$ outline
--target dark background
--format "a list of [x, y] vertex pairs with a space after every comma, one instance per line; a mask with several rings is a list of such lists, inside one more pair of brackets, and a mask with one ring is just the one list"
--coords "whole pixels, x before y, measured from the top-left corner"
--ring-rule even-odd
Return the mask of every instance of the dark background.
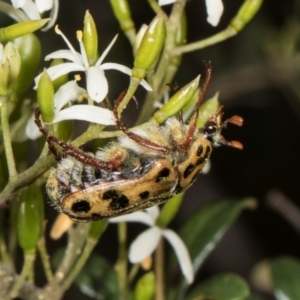
[[[299, 24], [300, 4], [297, 0], [274, 1], [266, 0], [258, 14], [238, 35], [214, 46], [184, 55], [183, 60], [175, 79], [181, 87], [205, 70], [202, 60], [211, 60], [213, 65], [213, 79], [208, 93], [208, 97], [219, 91], [221, 103], [225, 105], [225, 118], [237, 113], [244, 118], [246, 124], [241, 128], [229, 127], [224, 134], [226, 138], [238, 140], [244, 144], [244, 151], [222, 147], [214, 150], [211, 159], [212, 168], [208, 175], [201, 175], [194, 185], [188, 191], [180, 212], [172, 226], [176, 229], [187, 219], [194, 209], [209, 201], [219, 199], [232, 198], [238, 200], [248, 196], [256, 197], [259, 204], [256, 210], [244, 212], [239, 220], [227, 234], [207, 261], [202, 272], [204, 277], [226, 271], [236, 272], [247, 279], [254, 264], [263, 259], [284, 254], [289, 254], [299, 257], [300, 251], [299, 232], [279, 214], [270, 208], [266, 201], [266, 196], [274, 187], [282, 192], [298, 206], [299, 202], [300, 130], [300, 89], [299, 80], [300, 58], [298, 51], [300, 28]], [[77, 47], [75, 31], [82, 28], [84, 13], [88, 9], [94, 18], [98, 28], [100, 53], [119, 30], [108, 1], [84, 0], [79, 1], [63, 0], [60, 4], [59, 18], [57, 22], [72, 44]], [[225, 11], [220, 24], [215, 28], [206, 23], [206, 14], [203, 0], [192, 0], [187, 3], [188, 31], [188, 42], [199, 40], [216, 33], [225, 28], [243, 1], [239, 0], [224, 0]], [[130, 47], [125, 37], [121, 34], [105, 61], [112, 61], [121, 63], [131, 67], [133, 61]], [[137, 29], [143, 23], [149, 23], [154, 16], [146, 0], [128, 0]], [[110, 228], [105, 234], [98, 250], [114, 262], [117, 252], [115, 228]], [[110, 81], [110, 96], [113, 100], [127, 85], [127, 77], [114, 71], [107, 71], [106, 75]], [[66, 47], [61, 38], [53, 32], [53, 37], [40, 33], [45, 55], [55, 50]], [[77, 299], [86, 299], [75, 289], [66, 294], [65, 299], [71, 299], [73, 292]], [[140, 231], [138, 225], [129, 226], [129, 230], [134, 236]]]

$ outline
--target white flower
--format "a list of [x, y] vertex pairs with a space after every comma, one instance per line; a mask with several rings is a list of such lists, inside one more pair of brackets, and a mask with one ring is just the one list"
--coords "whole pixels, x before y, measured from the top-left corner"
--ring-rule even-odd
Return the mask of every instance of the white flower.
[[[12, 4], [15, 9], [19, 9], [23, 10], [26, 15], [26, 19], [34, 20], [41, 19], [41, 14], [42, 14], [47, 11], [50, 11], [50, 16], [48, 16], [52, 19], [48, 22], [47, 26], [43, 28], [44, 31], [52, 27], [54, 24], [57, 18], [59, 5], [59, 0], [34, 0], [36, 1], [28, 0], [11, 0]], [[20, 22], [25, 20], [23, 19], [25, 18], [17, 18], [18, 14], [15, 14], [16, 18], [15, 19]]]
[[190, 284], [193, 282], [194, 278], [193, 268], [189, 254], [187, 249], [185, 245], [178, 235], [173, 231], [169, 229], [163, 229], [159, 227], [155, 224], [157, 218], [159, 214], [159, 210], [157, 206], [155, 206], [145, 210], [145, 212], [141, 211], [126, 215], [114, 218], [110, 220], [111, 223], [126, 222], [139, 222], [150, 226], [150, 228], [141, 233], [133, 242], [130, 247], [129, 252], [129, 259], [131, 263], [137, 263], [141, 262], [146, 258], [152, 254], [157, 247], [161, 238], [163, 237], [166, 238], [173, 248], [178, 259], [182, 272], [185, 277], [187, 282]]
[[[217, 26], [222, 15], [224, 8], [222, 1], [223, 0], [205, 0], [207, 12], [207, 22], [211, 24], [213, 26]], [[159, 0], [158, 3], [161, 6], [174, 3], [177, 0]]]
[[[73, 105], [67, 108], [63, 108], [66, 104], [83, 96], [87, 93], [85, 89], [82, 88], [77, 85], [76, 80], [70, 81], [60, 87], [54, 96], [55, 117], [52, 123], [56, 123], [65, 120], [70, 120], [74, 119], [87, 121], [104, 125], [115, 125], [115, 119], [113, 114], [110, 110], [95, 106], [91, 105]], [[26, 135], [31, 139], [35, 139], [42, 135], [41, 134], [34, 122], [34, 117], [33, 114], [27, 123], [25, 131]]]
[[[108, 83], [104, 73], [104, 70], [114, 69], [122, 72], [130, 76], [132, 72], [130, 68], [116, 63], [102, 63], [107, 54], [117, 39], [117, 34], [102, 54], [94, 66], [89, 66], [88, 60], [82, 40], [82, 32], [78, 30], [77, 36], [80, 46], [81, 53], [76, 52], [74, 48], [56, 25], [56, 33], [60, 34], [68, 46], [70, 50], [58, 50], [46, 56], [45, 60], [56, 59], [65, 59], [71, 61], [48, 68], [47, 71], [51, 79], [54, 80], [62, 75], [75, 71], [83, 71], [86, 73], [87, 87], [87, 91], [90, 98], [94, 101], [99, 103], [105, 98], [108, 92]], [[150, 86], [143, 80], [141, 83], [147, 90], [152, 90]], [[36, 84], [35, 89], [41, 74], [35, 80]]]
[[219, 22], [223, 12], [224, 8], [223, 4], [221, 0], [206, 0], [205, 3], [206, 1], [207, 17], [207, 22], [211, 24], [213, 26], [217, 26]]
[[175, 2], [177, 0], [159, 0], [158, 3], [160, 6], [171, 4]]

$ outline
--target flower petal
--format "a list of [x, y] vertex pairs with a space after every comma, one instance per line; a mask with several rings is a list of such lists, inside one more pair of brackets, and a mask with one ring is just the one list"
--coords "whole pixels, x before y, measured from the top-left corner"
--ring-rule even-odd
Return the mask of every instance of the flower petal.
[[11, 5], [7, 3], [1, 2], [1, 12], [8, 16], [14, 20], [19, 23], [20, 22], [28, 21], [29, 19], [28, 17], [22, 10], [15, 8]]
[[53, 0], [35, 0], [35, 4], [40, 14], [44, 12], [52, 9], [53, 5]]
[[25, 5], [26, 0], [11, 0], [12, 4], [13, 5], [15, 9], [19, 8]]
[[102, 101], [106, 96], [108, 92], [108, 84], [107, 80], [103, 71], [98, 68], [94, 67], [90, 67], [87, 71], [86, 75], [87, 77], [87, 88], [88, 94], [92, 100], [98, 103]]
[[159, 0], [158, 3], [160, 6], [171, 4], [175, 2], [177, 0]]
[[205, 3], [206, 1], [207, 17], [207, 22], [211, 24], [213, 26], [217, 26], [222, 15], [224, 8], [222, 1], [223, 0], [206, 0]]
[[41, 136], [42, 136], [42, 134], [39, 130], [34, 121], [34, 114], [32, 114], [32, 115], [27, 122], [25, 129], [25, 133], [28, 138], [32, 140], [34, 140]]
[[109, 220], [110, 223], [129, 222], [137, 222], [145, 224], [149, 226], [153, 226], [154, 224], [155, 219], [152, 218], [152, 216], [145, 212], [139, 211], [140, 212], [136, 212], [129, 214], [113, 218]]
[[[100, 69], [105, 70], [107, 70], [114, 69], [124, 73], [130, 76], [132, 75], [132, 70], [126, 66], [116, 63], [105, 63], [100, 66]], [[152, 91], [152, 89], [150, 85], [144, 80], [142, 80], [140, 84], [147, 90], [150, 91]]]
[[25, 0], [20, 8], [24, 11], [31, 20], [34, 20], [41, 19], [40, 15], [34, 2], [30, 0]]
[[46, 26], [42, 28], [42, 31], [46, 31], [51, 28], [52, 28], [52, 27], [56, 22], [58, 14], [59, 6], [59, 0], [54, 0], [53, 6], [49, 16], [51, 19], [47, 24]]
[[64, 49], [66, 50], [61, 50], [55, 51], [49, 54], [45, 57], [46, 62], [47, 61], [51, 59], [65, 59], [75, 63], [79, 64], [83, 66], [83, 62], [81, 57], [80, 54], [81, 53], [75, 52], [79, 55], [78, 56], [74, 56], [74, 53], [70, 50], [68, 50]]
[[155, 222], [159, 215], [160, 211], [158, 207], [159, 206], [155, 206], [145, 209], [147, 213], [148, 214], [149, 214], [154, 222]]
[[60, 87], [54, 96], [54, 100], [55, 114], [56, 114], [61, 110], [64, 105], [73, 100], [77, 99], [85, 94], [86, 94], [86, 90], [78, 86], [78, 85], [75, 80], [68, 82]]
[[[64, 63], [57, 65], [49, 68], [48, 67], [47, 72], [50, 77], [52, 81], [61, 76], [65, 74], [67, 74], [71, 72], [81, 71], [85, 71], [84, 67], [78, 64], [74, 63]], [[34, 80], [35, 80], [35, 84], [34, 89], [37, 89], [39, 80], [42, 74], [41, 72]]]
[[96, 62], [95, 66], [98, 67], [99, 67], [106, 56], [114, 44], [118, 36], [118, 34], [116, 35], [115, 36], [107, 47], [101, 55], [97, 62]]
[[81, 31], [77, 31], [77, 39], [79, 43], [80, 46], [81, 58], [83, 62], [83, 64], [87, 70], [89, 68], [89, 64], [87, 56], [85, 49], [85, 47], [83, 43], [83, 32]]
[[206, 174], [209, 173], [209, 172], [211, 168], [211, 166], [210, 159], [208, 159], [205, 165], [204, 166], [204, 167], [201, 172], [202, 174]]
[[60, 35], [61, 35], [61, 36], [69, 48], [72, 53], [73, 53], [75, 59], [77, 57], [78, 60], [76, 60], [79, 64], [79, 61], [82, 61], [82, 59], [81, 55], [76, 52], [74, 48], [67, 38], [58, 27], [56, 24], [55, 28], [55, 32]]
[[90, 105], [74, 105], [72, 106], [62, 110], [56, 115], [54, 121], [53, 119], [53, 123], [59, 122], [65, 120], [81, 120], [99, 124], [104, 125], [115, 125], [116, 123], [113, 113], [110, 110]]
[[161, 229], [155, 226], [148, 229], [140, 234], [133, 242], [130, 247], [129, 252], [129, 259], [131, 263], [137, 263], [142, 261], [153, 253], [154, 250], [156, 249], [161, 237], [162, 233]]
[[166, 229], [162, 231], [163, 236], [167, 239], [172, 246], [174, 250], [180, 265], [182, 272], [185, 277], [188, 284], [192, 283], [194, 279], [193, 267], [191, 261], [188, 251], [185, 245], [178, 235], [174, 232], [171, 230]]

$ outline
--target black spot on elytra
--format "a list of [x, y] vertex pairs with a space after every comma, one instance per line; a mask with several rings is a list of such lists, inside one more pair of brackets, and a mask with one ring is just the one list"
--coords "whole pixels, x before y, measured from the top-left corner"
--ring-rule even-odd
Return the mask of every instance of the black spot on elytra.
[[159, 172], [157, 177], [156, 179], [156, 183], [160, 182], [165, 179], [165, 178], [169, 176], [170, 172], [171, 171], [167, 168], [162, 169], [160, 172]]
[[199, 158], [198, 159], [196, 163], [196, 166], [200, 166], [199, 165], [204, 163], [205, 162], [205, 158], [201, 157]]
[[198, 157], [201, 156], [201, 155], [203, 151], [203, 146], [201, 145], [199, 145], [197, 149], [196, 154]]
[[112, 198], [117, 196], [118, 194], [119, 193], [115, 190], [110, 190], [106, 192], [103, 194], [103, 195], [102, 199], [104, 200], [108, 200]]
[[102, 199], [105, 200], [110, 200], [111, 198], [111, 201], [109, 205], [109, 208], [113, 210], [116, 210], [127, 207], [129, 205], [129, 201], [128, 198], [124, 195], [118, 193], [117, 190], [111, 190], [104, 193]]
[[205, 159], [209, 158], [209, 157], [211, 153], [211, 148], [208, 146], [207, 145], [205, 152], [204, 158], [207, 158]]
[[71, 208], [73, 212], [85, 212], [85, 213], [89, 211], [91, 208], [90, 203], [85, 200], [79, 200], [81, 201], [76, 201], [78, 202], [73, 203], [72, 208]]
[[102, 219], [100, 214], [96, 213], [92, 213], [92, 218], [94, 221], [101, 220]]
[[115, 197], [114, 197], [109, 205], [109, 206], [112, 210], [116, 210], [127, 207], [129, 205], [129, 201], [127, 197], [124, 195], [119, 195]]
[[150, 191], [145, 191], [141, 193], [140, 192], [139, 196], [142, 200], [143, 198], [143, 200], [148, 198], [150, 193], [148, 192]]
[[179, 184], [178, 184], [175, 189], [175, 194], [179, 194], [180, 193], [184, 190], [182, 186]]
[[184, 174], [184, 178], [186, 178], [190, 176], [190, 175], [194, 170], [196, 166], [195, 164], [189, 164], [187, 168], [185, 170], [183, 176]]

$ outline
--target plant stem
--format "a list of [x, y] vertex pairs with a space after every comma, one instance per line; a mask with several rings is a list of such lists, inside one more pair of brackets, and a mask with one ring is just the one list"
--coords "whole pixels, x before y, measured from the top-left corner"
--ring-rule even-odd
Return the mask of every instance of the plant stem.
[[98, 241], [93, 239], [87, 239], [86, 243], [80, 256], [75, 265], [71, 271], [63, 282], [61, 288], [63, 291], [67, 290], [76, 278], [84, 266], [86, 262]]
[[156, 0], [148, 0], [148, 2], [151, 7], [156, 14], [157, 14], [161, 13], [165, 20], [167, 20], [168, 17], [167, 16], [164, 11], [158, 4]]
[[35, 258], [35, 254], [25, 254], [24, 257], [24, 264], [20, 275], [16, 282], [14, 284], [9, 294], [9, 297], [13, 299], [14, 298], [18, 296], [18, 293], [23, 284], [25, 280], [32, 271], [33, 265]]
[[52, 288], [55, 288], [57, 285], [55, 281], [51, 267], [49, 256], [47, 252], [47, 251], [44, 234], [43, 236], [39, 239], [37, 247], [38, 247], [39, 252], [43, 266], [46, 277], [49, 283]]
[[17, 174], [12, 147], [11, 140], [10, 130], [9, 126], [8, 101], [4, 101], [0, 107], [1, 111], [1, 121], [3, 136], [3, 141], [6, 157], [9, 175], [10, 179], [16, 176]]
[[191, 52], [197, 50], [216, 44], [225, 40], [237, 34], [237, 33], [236, 29], [229, 25], [226, 29], [208, 38], [204, 39], [203, 40], [188, 44], [178, 47], [174, 48], [173, 53], [174, 56], [178, 55], [182, 55], [184, 53]]
[[156, 285], [156, 289], [155, 300], [163, 300], [165, 299], [164, 292], [164, 246], [163, 239], [161, 239], [155, 252], [155, 262], [154, 269], [155, 267]]
[[130, 270], [128, 278], [128, 284], [130, 285], [134, 279], [138, 272], [140, 268], [140, 265], [138, 264], [134, 264]]
[[[4, 236], [4, 233], [3, 222], [0, 222], [0, 257], [3, 263], [4, 264], [9, 268], [12, 270], [13, 270], [13, 264], [12, 259], [8, 253], [8, 251], [6, 243]], [[3, 220], [3, 211], [1, 211], [0, 214], [0, 220]]]
[[119, 249], [118, 260], [115, 266], [115, 271], [116, 269], [118, 279], [119, 287], [119, 299], [122, 300], [127, 300], [127, 249], [126, 245], [127, 233], [127, 225], [124, 221], [118, 224]]
[[68, 275], [72, 267], [82, 251], [83, 245], [85, 243], [88, 232], [90, 225], [91, 224], [85, 223], [81, 223], [75, 228], [71, 228], [68, 233], [69, 233], [69, 238], [67, 246], [64, 257], [58, 269], [56, 270], [55, 277], [56, 282], [59, 283], [63, 282]]
[[[13, 197], [9, 203], [9, 212], [10, 228], [8, 236], [8, 252], [10, 256], [10, 258], [14, 263], [16, 260], [16, 254], [18, 245], [17, 236], [17, 222], [14, 221], [17, 219], [18, 204], [17, 206], [16, 204], [18, 197]], [[13, 268], [15, 268], [15, 265], [12, 265]]]

